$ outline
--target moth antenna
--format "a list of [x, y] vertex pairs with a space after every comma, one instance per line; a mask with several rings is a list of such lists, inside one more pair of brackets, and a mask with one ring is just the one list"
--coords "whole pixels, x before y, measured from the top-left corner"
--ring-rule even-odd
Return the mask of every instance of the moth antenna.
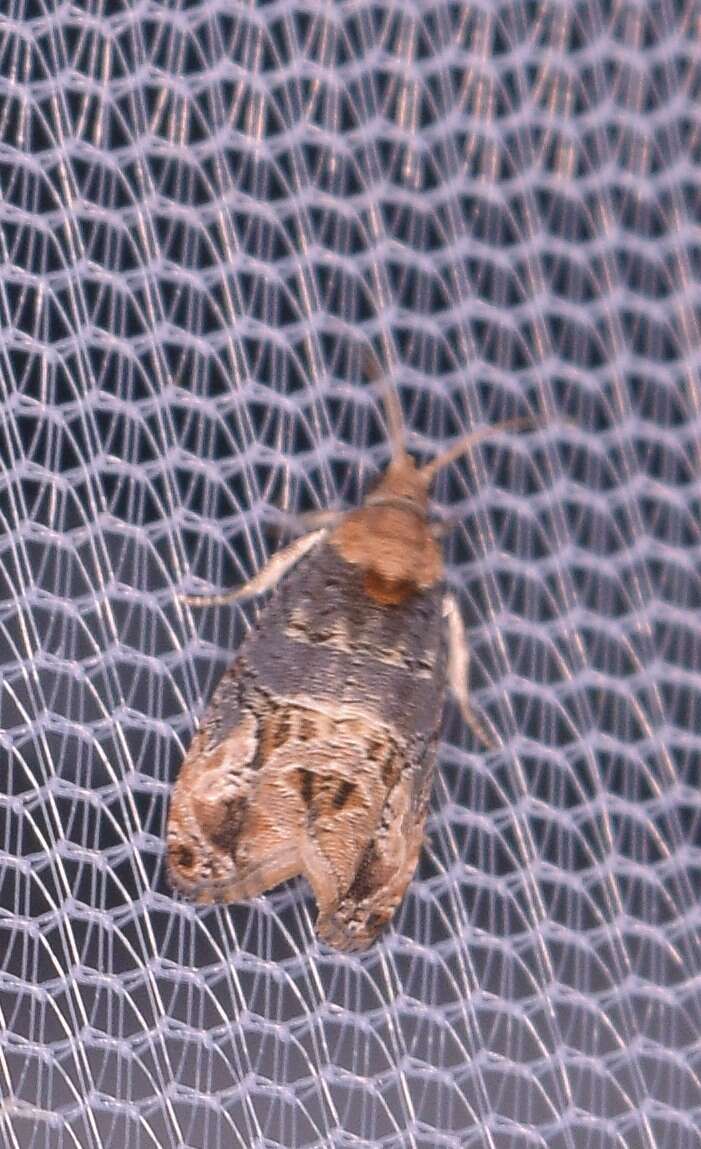
[[384, 413], [388, 426], [390, 443], [393, 461], [406, 459], [407, 455], [405, 447], [406, 431], [400, 402], [397, 390], [392, 381], [384, 375], [380, 362], [374, 350], [370, 346], [365, 346], [363, 355], [365, 374], [372, 382], [381, 384], [380, 393]]
[[462, 438], [454, 445], [420, 468], [419, 473], [425, 480], [428, 485], [440, 470], [481, 442], [488, 439], [505, 430], [533, 429], [540, 425], [538, 420], [528, 416], [504, 421], [498, 424], [471, 432]]

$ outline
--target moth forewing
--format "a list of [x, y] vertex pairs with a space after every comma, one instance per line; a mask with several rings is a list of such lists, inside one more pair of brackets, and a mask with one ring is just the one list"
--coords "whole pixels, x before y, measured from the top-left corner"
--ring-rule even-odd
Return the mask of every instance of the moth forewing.
[[525, 419], [471, 434], [419, 469], [405, 450], [398, 395], [385, 400], [393, 451], [389, 466], [361, 508], [325, 520], [328, 525], [302, 536], [272, 558], [257, 576], [233, 594], [203, 598], [201, 604], [229, 602], [271, 590], [275, 592], [217, 687], [175, 784], [168, 821], [168, 871], [172, 885], [201, 902], [248, 899], [299, 873], [309, 880], [318, 906], [317, 933], [328, 943], [340, 949], [364, 949], [389, 922], [414, 873], [421, 847], [446, 686], [454, 693], [466, 721], [481, 740], [489, 738], [470, 706], [467, 682], [467, 646], [457, 605], [444, 591], [442, 554], [430, 517], [429, 487], [438, 470], [492, 433], [526, 425]]

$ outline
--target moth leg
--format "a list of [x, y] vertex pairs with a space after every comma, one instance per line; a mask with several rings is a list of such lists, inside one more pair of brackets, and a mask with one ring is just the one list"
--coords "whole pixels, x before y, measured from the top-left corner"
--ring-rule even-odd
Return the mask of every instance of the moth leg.
[[289, 534], [300, 534], [319, 529], [328, 529], [336, 527], [346, 512], [339, 510], [314, 510], [307, 512], [287, 515], [281, 529]]
[[177, 595], [180, 600], [188, 605], [200, 607], [219, 605], [224, 605], [258, 595], [273, 588], [281, 578], [322, 540], [327, 533], [327, 527], [311, 532], [295, 540], [286, 547], [274, 554], [258, 573], [241, 587], [233, 591], [215, 595]]
[[430, 523], [430, 528], [433, 538], [439, 541], [443, 540], [458, 527], [462, 520], [460, 516], [456, 515], [442, 515], [441, 517], [432, 519]]
[[469, 697], [469, 651], [464, 628], [458, 604], [452, 595], [445, 595], [443, 602], [443, 614], [447, 624], [448, 652], [448, 685], [460, 709], [464, 721], [479, 741], [489, 749], [494, 749], [497, 743], [471, 705]]

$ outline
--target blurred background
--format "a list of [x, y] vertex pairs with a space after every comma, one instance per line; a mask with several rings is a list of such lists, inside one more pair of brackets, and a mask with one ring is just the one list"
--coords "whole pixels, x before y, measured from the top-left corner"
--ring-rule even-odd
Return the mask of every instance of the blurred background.
[[[701, 1145], [701, 531], [701, 166], [701, 11], [697, 3], [415, 2], [242, 3], [237, 0], [7, 0], [0, 25], [0, 1130], [10, 1149], [351, 1149], [694, 1149]], [[361, 378], [361, 343], [374, 343], [399, 387], [412, 450], [422, 458], [466, 431], [530, 410], [543, 426], [523, 435], [503, 435], [440, 474], [435, 499], [456, 525], [447, 542], [448, 579], [470, 631], [474, 700], [499, 734], [501, 749], [486, 756], [448, 706], [426, 847], [407, 898], [386, 938], [365, 955], [337, 955], [315, 942], [313, 899], [299, 880], [249, 904], [202, 910], [172, 896], [163, 873], [163, 834], [170, 787], [208, 699], [257, 607], [191, 611], [177, 592], [228, 588], [252, 574], [278, 545], [285, 512], [354, 504], [389, 453], [375, 392]]]

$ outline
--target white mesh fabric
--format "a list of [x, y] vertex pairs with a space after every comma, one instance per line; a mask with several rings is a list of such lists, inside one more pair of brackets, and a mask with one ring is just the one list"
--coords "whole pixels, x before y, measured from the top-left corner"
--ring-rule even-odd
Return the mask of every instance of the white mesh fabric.
[[[360, 1146], [687, 1149], [701, 1145], [700, 1016], [701, 727], [699, 270], [701, 25], [696, 4], [532, 4], [288, 3], [8, 0], [0, 17], [0, 646], [0, 1127], [6, 1146], [69, 1149]], [[182, 589], [230, 587], [255, 570], [278, 544], [281, 510], [350, 504], [387, 453], [376, 400], [359, 375], [359, 343], [367, 337], [392, 354], [414, 449], [428, 453], [466, 430], [530, 409], [545, 425], [535, 433], [503, 436], [440, 476], [436, 498], [457, 524], [448, 544], [449, 578], [470, 629], [476, 700], [504, 741], [499, 753], [483, 755], [449, 709], [426, 848], [406, 901], [386, 939], [364, 956], [335, 955], [315, 944], [310, 891], [296, 881], [250, 904], [204, 910], [172, 897], [163, 874], [163, 833], [170, 786], [206, 702], [254, 609], [186, 610], [174, 597]]]

